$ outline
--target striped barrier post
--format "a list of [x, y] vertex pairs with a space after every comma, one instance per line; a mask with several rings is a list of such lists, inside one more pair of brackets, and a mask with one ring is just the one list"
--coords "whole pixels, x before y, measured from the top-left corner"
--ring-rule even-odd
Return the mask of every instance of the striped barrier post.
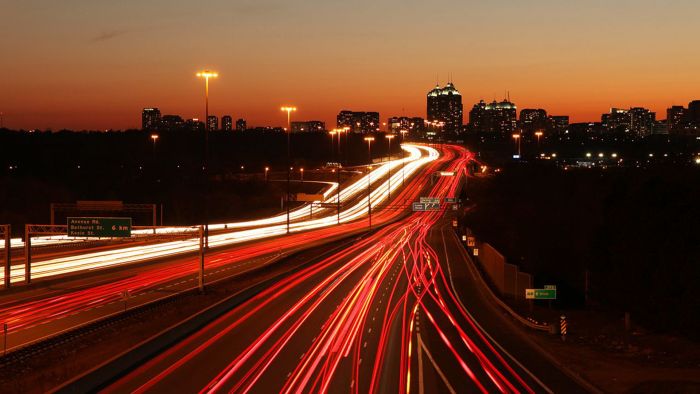
[[567, 331], [567, 322], [566, 317], [565, 315], [561, 315], [560, 318], [560, 332], [562, 340], [563, 341], [567, 340], [566, 339]]

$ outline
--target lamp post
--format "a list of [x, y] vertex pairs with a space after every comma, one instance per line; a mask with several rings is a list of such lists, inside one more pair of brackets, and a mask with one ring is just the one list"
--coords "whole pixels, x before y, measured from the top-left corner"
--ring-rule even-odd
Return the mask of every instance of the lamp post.
[[153, 143], [153, 159], [154, 165], [155, 167], [156, 157], [156, 143], [159, 137], [159, 135], [157, 134], [151, 134], [150, 138], [152, 139]]
[[287, 113], [287, 156], [288, 162], [287, 169], [288, 167], [287, 182], [286, 202], [287, 220], [287, 226], [286, 233], [289, 234], [290, 230], [290, 208], [289, 204], [290, 188], [291, 166], [290, 136], [291, 134], [291, 112], [296, 111], [296, 107], [284, 106], [280, 108], [282, 111]]
[[513, 134], [512, 137], [516, 142], [518, 147], [518, 159], [520, 159], [521, 153], [521, 143], [520, 145], [521, 135], [519, 134]]
[[540, 139], [543, 134], [544, 133], [540, 130], [539, 130], [534, 133], [537, 138], [537, 144], [539, 150], [540, 144]]
[[371, 173], [372, 165], [371, 167], [372, 162], [371, 155], [371, 144], [374, 140], [374, 137], [365, 137], [364, 139], [368, 144], [368, 159], [369, 157], [368, 174], [367, 178], [368, 180], [368, 187], [367, 191], [368, 197], [367, 196], [368, 205], [369, 227], [371, 230], [371, 219], [372, 215], [371, 210]]
[[265, 172], [265, 182], [267, 183], [268, 181], [268, 177], [269, 167], [267, 166], [264, 168]]
[[209, 187], [208, 167], [209, 145], [209, 123], [208, 118], [209, 116], [208, 107], [209, 79], [218, 77], [218, 73], [210, 70], [204, 70], [196, 74], [197, 77], [204, 78], [205, 82], [205, 144], [204, 149], [203, 172], [205, 179], [205, 214], [204, 237], [204, 248], [208, 250], [209, 220], [209, 196], [210, 192]]
[[[405, 158], [403, 150], [401, 150], [402, 156], [402, 187], [405, 186], [405, 179], [404, 170], [405, 162]], [[401, 142], [403, 143], [405, 139], [405, 136], [408, 132], [408, 130], [402, 129], [401, 131], [400, 129], [401, 138]]]
[[[329, 135], [331, 136], [330, 152], [330, 156], [332, 159], [334, 152], [334, 138], [336, 134], [339, 134], [337, 129], [334, 129], [329, 131]], [[340, 139], [340, 135], [338, 135], [339, 140]]]
[[340, 197], [341, 190], [340, 175], [342, 165], [341, 162], [342, 161], [341, 156], [341, 134], [344, 133], [347, 135], [348, 128], [343, 128], [341, 129], [334, 129], [338, 135], [338, 145], [336, 159], [337, 165], [335, 170], [337, 178], [337, 224], [340, 225], [340, 210], [341, 206]]
[[303, 185], [304, 179], [304, 168], [300, 168], [300, 180]]
[[[385, 137], [388, 141], [388, 160], [390, 163], [391, 159], [391, 142], [394, 137], [395, 139], [395, 134], [386, 134]], [[392, 200], [391, 199], [391, 164], [389, 164], [389, 169], [388, 176], [389, 174], [388, 183], [388, 201]]]

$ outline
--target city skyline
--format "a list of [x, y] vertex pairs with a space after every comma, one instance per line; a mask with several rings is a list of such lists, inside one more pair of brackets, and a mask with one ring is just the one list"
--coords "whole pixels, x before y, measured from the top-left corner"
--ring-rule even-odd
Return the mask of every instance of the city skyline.
[[[277, 107], [292, 102], [298, 109], [296, 120], [319, 119], [331, 125], [338, 110], [377, 111], [383, 116], [426, 116], [424, 94], [437, 83], [443, 85], [449, 78], [459, 87], [465, 107], [481, 101], [502, 100], [507, 91], [520, 108], [544, 108], [553, 115], [570, 115], [571, 122], [594, 121], [611, 108], [645, 107], [660, 114], [673, 105], [683, 105], [695, 98], [700, 81], [700, 55], [689, 50], [694, 44], [694, 17], [700, 10], [699, 3], [677, 0], [669, 4], [620, 0], [613, 3], [593, 2], [583, 6], [572, 1], [540, 1], [509, 5], [450, 1], [404, 7], [399, 1], [355, 5], [313, 1], [297, 4], [268, 1], [213, 2], [206, 8], [180, 1], [129, 5], [107, 4], [82, 4], [77, 12], [63, 4], [44, 1], [10, 4], [6, 10], [12, 16], [2, 28], [14, 38], [3, 43], [12, 60], [6, 64], [1, 83], [4, 93], [0, 105], [7, 128], [138, 129], [140, 109], [153, 106], [191, 118], [203, 118], [201, 83], [194, 73], [208, 67], [221, 73], [211, 88], [211, 113], [246, 118], [251, 125], [284, 125]], [[350, 29], [337, 24], [338, 17], [361, 21]], [[315, 23], [296, 23], [312, 16]], [[151, 16], [160, 15], [156, 23]]]

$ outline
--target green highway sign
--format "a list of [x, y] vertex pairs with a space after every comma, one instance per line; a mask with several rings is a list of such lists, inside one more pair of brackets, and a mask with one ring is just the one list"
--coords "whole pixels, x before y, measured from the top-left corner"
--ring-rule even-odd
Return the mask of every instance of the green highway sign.
[[107, 217], [67, 217], [67, 235], [75, 237], [131, 237], [132, 222], [131, 218]]
[[545, 299], [549, 300], [552, 299], [556, 299], [557, 292], [556, 289], [525, 289], [525, 299]]
[[432, 197], [420, 197], [420, 203], [427, 204], [440, 204], [440, 198]]

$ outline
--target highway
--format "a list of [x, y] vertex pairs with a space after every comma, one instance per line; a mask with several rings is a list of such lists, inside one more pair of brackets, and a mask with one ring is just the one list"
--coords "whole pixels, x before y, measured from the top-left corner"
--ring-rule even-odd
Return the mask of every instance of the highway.
[[[185, 252], [167, 255], [147, 264], [116, 265], [114, 269], [89, 271], [85, 278], [61, 281], [60, 285], [39, 288], [30, 292], [13, 293], [0, 298], [0, 321], [8, 324], [8, 350], [13, 350], [58, 333], [122, 311], [124, 307], [132, 307], [154, 301], [196, 286], [198, 260]], [[322, 218], [294, 223], [299, 226], [308, 226], [309, 230], [301, 231], [297, 226], [292, 234], [287, 236], [276, 234], [260, 239], [227, 245], [208, 254], [205, 262], [207, 282], [237, 275], [270, 264], [288, 254], [330, 241], [366, 231], [368, 226], [367, 220], [362, 218], [366, 211], [366, 198], [359, 196], [356, 203], [341, 212], [341, 222], [339, 226], [330, 224]], [[421, 171], [407, 180], [407, 188], [392, 194], [394, 201], [411, 201], [417, 199], [421, 188], [427, 184], [431, 173], [440, 168], [457, 153], [449, 150], [437, 161], [434, 150], [422, 148], [429, 153]], [[398, 209], [381, 209], [373, 214], [373, 223], [379, 225], [393, 221], [406, 213], [403, 205]], [[372, 189], [373, 204], [379, 204], [386, 196], [387, 186], [382, 185]], [[335, 212], [331, 210], [330, 223], [335, 223]], [[75, 259], [84, 259], [86, 255], [78, 255]], [[148, 248], [159, 248], [163, 245], [153, 245]], [[136, 258], [144, 258], [131, 251]], [[113, 255], [115, 251], [103, 252]], [[98, 257], [103, 264], [107, 261]], [[278, 224], [276, 231], [281, 231]]]
[[[128, 264], [195, 252], [199, 247], [199, 238], [190, 238], [167, 242], [160, 242], [156, 244], [129, 246], [114, 249], [94, 251], [77, 251], [73, 254], [32, 262], [32, 280], [36, 279]], [[406, 158], [395, 160], [377, 165], [372, 171], [341, 190], [340, 195], [341, 202], [347, 205], [340, 214], [340, 223], [346, 223], [361, 219], [367, 212], [367, 200], [360, 198], [366, 192], [368, 182], [380, 184], [373, 185], [370, 199], [373, 206], [377, 206], [387, 200], [389, 192], [389, 183], [393, 194], [402, 186], [402, 176], [410, 177], [429, 163], [435, 161], [440, 154], [434, 149], [418, 145], [403, 144], [403, 148], [410, 154]], [[209, 227], [215, 231], [228, 231], [210, 235], [209, 247], [217, 248], [286, 234], [286, 213], [269, 218], [235, 223], [214, 224]], [[295, 210], [293, 216], [294, 221], [290, 227], [290, 232], [301, 232], [335, 225], [337, 221], [334, 208], [320, 208], [317, 213], [324, 216], [313, 219], [307, 219], [308, 209], [302, 207]], [[23, 265], [12, 265], [11, 280], [14, 283], [26, 280]], [[323, 202], [330, 203], [336, 202], [338, 197], [334, 187], [325, 192], [326, 198]], [[181, 228], [166, 228], [156, 230], [163, 234], [182, 232]], [[59, 236], [55, 238], [44, 239], [44, 243], [51, 242], [63, 242], [65, 237]], [[0, 272], [0, 278], [4, 278], [4, 272]], [[391, 180], [386, 179], [391, 172]]]
[[[106, 388], [103, 392], [317, 392], [551, 392], [582, 392], [579, 387], [521, 340], [516, 328], [504, 322], [499, 310], [469, 289], [478, 288], [461, 247], [445, 227], [443, 218], [448, 207], [443, 204], [440, 210], [414, 213], [375, 232], [370, 236], [281, 280], [174, 346], [136, 368]], [[454, 197], [459, 187], [458, 177], [441, 177], [428, 193], [432, 197]], [[458, 173], [470, 159], [468, 152], [460, 151], [447, 168]], [[509, 337], [507, 350], [496, 338]], [[512, 354], [525, 355], [526, 365]], [[490, 324], [482, 327], [481, 319]]]

